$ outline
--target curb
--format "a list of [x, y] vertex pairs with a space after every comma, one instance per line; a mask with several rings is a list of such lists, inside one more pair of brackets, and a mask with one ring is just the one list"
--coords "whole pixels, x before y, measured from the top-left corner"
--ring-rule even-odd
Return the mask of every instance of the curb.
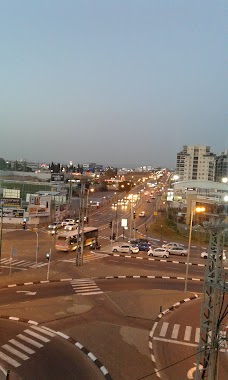
[[198, 298], [198, 294], [194, 294], [194, 296], [182, 300], [174, 304], [169, 308], [165, 310], [157, 316], [157, 317], [149, 335], [149, 348], [151, 357], [154, 367], [155, 372], [157, 376], [157, 377], [161, 378], [159, 371], [157, 368], [155, 356], [152, 341], [153, 343], [153, 336], [157, 326], [162, 317], [172, 311], [173, 311], [180, 306], [180, 305], [192, 300], [194, 300]]
[[[118, 276], [114, 276], [96, 277], [89, 277], [94, 280], [105, 279], [109, 280], [110, 279], [131, 279], [129, 278], [136, 279], [141, 279], [139, 278], [148, 279], [162, 279], [181, 280], [185, 280], [185, 277], [164, 276], [143, 275], [122, 275]], [[20, 286], [24, 286], [42, 284], [52, 283], [59, 282], [69, 282], [75, 279], [73, 278], [66, 278], [68, 279], [51, 280], [47, 280], [30, 282], [15, 284], [6, 285], [6, 286], [0, 288], [1, 289], [11, 288]], [[193, 281], [203, 282], [204, 280], [205, 279], [197, 278], [188, 278], [188, 280]]]
[[59, 331], [56, 331], [44, 326], [38, 322], [32, 320], [28, 320], [21, 318], [9, 316], [0, 315], [0, 319], [4, 319], [11, 320], [19, 322], [21, 322], [29, 324], [42, 326], [44, 329], [50, 331], [66, 340], [75, 346], [79, 349], [91, 360], [101, 372], [105, 379], [110, 380], [112, 380], [112, 378], [105, 366], [102, 364], [100, 360], [96, 358], [97, 357], [79, 342], [65, 334]]

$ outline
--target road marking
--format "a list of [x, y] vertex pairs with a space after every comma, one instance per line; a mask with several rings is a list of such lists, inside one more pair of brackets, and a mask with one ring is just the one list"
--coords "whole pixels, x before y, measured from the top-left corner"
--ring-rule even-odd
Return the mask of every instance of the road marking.
[[186, 341], [190, 341], [192, 328], [191, 326], [186, 326], [185, 330], [184, 339]]
[[0, 351], [0, 358], [4, 361], [5, 361], [11, 365], [15, 367], [19, 367], [21, 364], [15, 360], [5, 354]]
[[177, 339], [180, 327], [180, 325], [178, 324], [174, 324], [174, 325], [171, 337], [173, 339]]
[[47, 330], [43, 328], [36, 326], [35, 327], [34, 325], [30, 327], [32, 328], [49, 336], [54, 337], [56, 336], [56, 334], [49, 330]]
[[18, 334], [17, 337], [20, 338], [20, 339], [25, 341], [30, 344], [35, 346], [36, 347], [40, 348], [44, 346], [42, 344], [37, 342], [34, 340], [27, 337], [22, 334]]
[[164, 321], [159, 335], [163, 337], [165, 337], [168, 327], [169, 323], [165, 322]]
[[28, 330], [24, 330], [24, 332], [30, 335], [31, 335], [36, 338], [46, 343], [51, 341], [49, 339], [44, 337], [39, 334], [36, 333], [32, 331], [27, 329]]
[[14, 355], [19, 357], [20, 358], [24, 360], [28, 360], [29, 358], [28, 356], [22, 353], [14, 348], [7, 344], [6, 344], [1, 347], [8, 351]]
[[163, 338], [158, 337], [154, 337], [153, 340], [161, 341], [171, 343], [183, 345], [193, 347], [197, 347], [198, 345], [199, 344], [191, 343], [190, 343], [179, 341]]
[[25, 293], [25, 295], [36, 295], [37, 292], [25, 291], [16, 291], [16, 293]]
[[20, 348], [29, 354], [33, 354], [36, 352], [30, 348], [26, 346], [14, 339], [12, 339], [8, 341], [10, 342], [10, 343], [15, 345], [16, 346]]
[[200, 337], [200, 328], [196, 328], [195, 335], [195, 342], [198, 343], [199, 343]]

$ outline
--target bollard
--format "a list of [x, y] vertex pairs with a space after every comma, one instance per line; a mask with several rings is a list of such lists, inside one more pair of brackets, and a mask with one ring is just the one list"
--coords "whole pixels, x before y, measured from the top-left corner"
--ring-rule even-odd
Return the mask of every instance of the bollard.
[[9, 374], [10, 376], [10, 370], [7, 370], [6, 379], [6, 380], [10, 380]]
[[160, 313], [162, 313], [162, 306], [160, 306]]

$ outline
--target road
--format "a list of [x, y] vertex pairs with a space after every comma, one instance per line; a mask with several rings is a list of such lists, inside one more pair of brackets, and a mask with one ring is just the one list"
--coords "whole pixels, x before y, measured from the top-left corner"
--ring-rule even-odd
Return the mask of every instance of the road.
[[[186, 257], [172, 256], [165, 260], [151, 258], [141, 251], [138, 255], [114, 254], [109, 240], [110, 232], [109, 224], [110, 220], [116, 221], [116, 211], [110, 203], [103, 207], [90, 213], [90, 225], [99, 226], [99, 233], [102, 250], [94, 253], [85, 248], [83, 267], [75, 267], [75, 252], [55, 252], [55, 238], [44, 229], [38, 230], [38, 236], [35, 232], [21, 230], [4, 233], [1, 266], [1, 276], [0, 335], [1, 351], [6, 354], [4, 345], [27, 329], [26, 320], [38, 321], [42, 326], [51, 328], [54, 332], [51, 340], [17, 367], [7, 362], [0, 356], [0, 362], [9, 365], [11, 370], [24, 379], [54, 379], [71, 378], [71, 371], [82, 379], [82, 372], [86, 378], [101, 379], [101, 373], [90, 360], [68, 342], [56, 334], [57, 330], [65, 334], [89, 349], [108, 369], [114, 379], [123, 380], [156, 379], [148, 345], [149, 334], [161, 307], [166, 308], [187, 295], [183, 293], [186, 267]], [[183, 374], [184, 380], [188, 370], [194, 367], [196, 342], [191, 342], [199, 325], [199, 302], [192, 301], [162, 318], [154, 337], [156, 344], [156, 358], [162, 358], [157, 364], [162, 368], [172, 365], [169, 369], [162, 371], [162, 377], [172, 379], [171, 375]], [[190, 262], [194, 264], [189, 266], [188, 295], [202, 292], [205, 267], [205, 261], [200, 258], [201, 247], [191, 247]], [[145, 230], [145, 225], [149, 220], [153, 220], [153, 213], [157, 207], [157, 198], [148, 204], [143, 196], [135, 207], [136, 215], [146, 210], [146, 218], [136, 218], [135, 226], [143, 234]], [[172, 343], [160, 339], [172, 339], [173, 325], [180, 325], [177, 342], [194, 343], [194, 346]], [[52, 253], [50, 268], [50, 282], [41, 284], [40, 281], [46, 280], [47, 264], [45, 257], [51, 247]], [[129, 219], [131, 209], [129, 204], [128, 208], [119, 206], [117, 214], [119, 220], [123, 217]], [[191, 327], [191, 339], [187, 341], [184, 337], [187, 325]], [[39, 243], [38, 266], [35, 270], [36, 249], [37, 238]], [[6, 289], [7, 284], [21, 284], [28, 282], [26, 286], [17, 286]], [[220, 366], [227, 368], [223, 356], [219, 356]], [[163, 243], [151, 238], [151, 245], [158, 246]], [[182, 363], [173, 365], [176, 357], [185, 359]], [[14, 320], [3, 319], [11, 317], [21, 318], [21, 322]], [[9, 261], [12, 247], [14, 253], [12, 262]], [[172, 336], [164, 335], [165, 327], [161, 326], [168, 326], [166, 332]], [[194, 360], [184, 358], [193, 354]], [[70, 277], [68, 281], [59, 281]]]

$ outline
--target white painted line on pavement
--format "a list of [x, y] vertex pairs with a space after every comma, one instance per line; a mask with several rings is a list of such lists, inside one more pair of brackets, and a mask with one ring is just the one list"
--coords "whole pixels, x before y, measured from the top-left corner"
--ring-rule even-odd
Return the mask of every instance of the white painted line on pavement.
[[168, 327], [169, 323], [165, 322], [164, 321], [159, 335], [163, 337], [165, 337]]
[[184, 339], [186, 341], [190, 341], [192, 328], [191, 326], [186, 326], [185, 330]]
[[174, 325], [171, 337], [173, 339], [177, 339], [180, 327], [180, 325], [178, 324], [174, 324]]
[[161, 341], [171, 343], [183, 345], [193, 347], [197, 347], [198, 345], [199, 344], [191, 343], [190, 343], [178, 341], [173, 340], [164, 338], [155, 337], [152, 339], [159, 341]]

